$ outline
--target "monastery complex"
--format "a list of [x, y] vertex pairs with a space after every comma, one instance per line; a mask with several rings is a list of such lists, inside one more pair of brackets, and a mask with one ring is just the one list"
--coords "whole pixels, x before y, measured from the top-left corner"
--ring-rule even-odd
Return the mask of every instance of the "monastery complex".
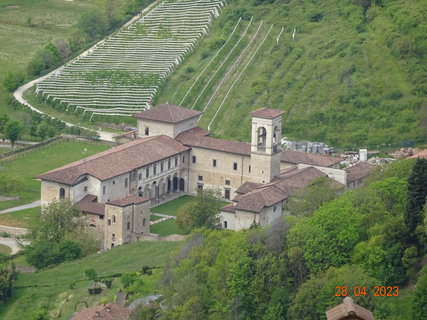
[[296, 190], [307, 186], [320, 177], [328, 177], [343, 187], [351, 188], [360, 185], [373, 166], [362, 162], [345, 170], [340, 168], [338, 158], [285, 150], [281, 150], [282, 111], [269, 108], [261, 108], [250, 113], [252, 120], [251, 143], [224, 140], [210, 137], [210, 133], [197, 125], [201, 112], [169, 104], [164, 104], [136, 115], [137, 121], [137, 139], [92, 156], [45, 173], [37, 177], [41, 182], [41, 204], [47, 204], [56, 199], [70, 198], [89, 218], [90, 224], [102, 234], [104, 249], [125, 243], [139, 241], [142, 236], [149, 234], [150, 204], [176, 193], [187, 194], [196, 194], [198, 189], [217, 188], [221, 190], [222, 197], [231, 203], [221, 209], [221, 227], [236, 230], [249, 227], [253, 224], [268, 225], [284, 215], [283, 207], [290, 195]]

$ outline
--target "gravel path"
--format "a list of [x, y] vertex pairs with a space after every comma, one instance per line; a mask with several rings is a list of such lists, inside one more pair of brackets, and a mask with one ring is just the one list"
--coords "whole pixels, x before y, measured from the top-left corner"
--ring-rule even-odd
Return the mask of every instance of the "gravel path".
[[31, 203], [15, 207], [6, 209], [1, 211], [0, 210], [0, 214], [1, 214], [18, 211], [31, 208], [39, 207], [41, 206], [41, 202], [42, 201], [38, 200]]
[[[103, 39], [77, 57], [72, 60], [68, 62], [64, 65], [41, 77], [27, 83], [17, 89], [13, 94], [16, 100], [22, 104], [28, 106], [32, 110], [41, 114], [46, 114], [42, 111], [36, 108], [23, 98], [24, 92], [35, 84], [40, 82], [54, 73], [59, 71], [64, 68], [64, 66], [70, 63], [75, 59], [78, 59], [92, 53], [94, 49], [105, 41], [105, 39]], [[99, 130], [95, 131], [99, 134], [101, 140], [110, 141], [116, 142], [114, 138], [120, 134]], [[125, 27], [141, 17], [140, 16], [148, 11], [159, 2], [159, 0], [154, 2], [149, 6], [139, 13], [123, 26]], [[67, 122], [63, 121], [67, 126], [76, 126], [84, 129], [89, 130], [88, 128]], [[52, 118], [56, 118], [51, 116], [47, 114]]]

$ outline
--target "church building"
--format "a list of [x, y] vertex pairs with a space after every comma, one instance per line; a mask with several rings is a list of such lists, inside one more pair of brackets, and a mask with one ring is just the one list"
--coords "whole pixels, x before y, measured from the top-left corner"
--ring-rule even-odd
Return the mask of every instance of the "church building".
[[105, 247], [136, 241], [140, 235], [149, 233], [149, 202], [169, 196], [175, 193], [194, 194], [205, 188], [218, 188], [223, 198], [231, 203], [220, 212], [222, 227], [236, 230], [249, 227], [254, 223], [267, 225], [283, 215], [283, 205], [294, 190], [307, 186], [317, 178], [327, 176], [346, 186], [346, 171], [339, 168], [339, 158], [281, 150], [282, 111], [269, 108], [261, 108], [250, 113], [252, 121], [251, 142], [247, 143], [213, 138], [208, 131], [197, 126], [201, 112], [169, 104], [164, 104], [135, 115], [137, 122], [137, 139], [97, 154], [53, 170], [38, 176], [41, 181], [41, 202], [46, 204], [58, 199], [68, 198], [79, 206], [90, 218], [90, 224], [103, 234]]

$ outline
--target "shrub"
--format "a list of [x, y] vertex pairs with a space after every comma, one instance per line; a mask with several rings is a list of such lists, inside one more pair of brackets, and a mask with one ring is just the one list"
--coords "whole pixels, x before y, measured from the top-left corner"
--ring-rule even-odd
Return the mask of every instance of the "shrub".
[[23, 83], [25, 78], [23, 73], [19, 72], [15, 73], [14, 72], [10, 72], [6, 74], [6, 75], [3, 82], [4, 87], [10, 92], [14, 91], [16, 89]]

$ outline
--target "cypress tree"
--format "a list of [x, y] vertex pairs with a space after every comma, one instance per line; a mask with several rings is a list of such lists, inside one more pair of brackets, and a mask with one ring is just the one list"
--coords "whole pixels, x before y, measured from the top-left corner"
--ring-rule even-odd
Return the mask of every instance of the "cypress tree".
[[416, 237], [415, 233], [417, 226], [423, 223], [423, 209], [426, 201], [427, 191], [427, 159], [417, 159], [415, 164], [411, 175], [408, 180], [407, 199], [407, 204], [404, 219], [404, 221], [408, 229], [408, 240], [409, 244], [413, 244], [418, 245], [418, 241]]

